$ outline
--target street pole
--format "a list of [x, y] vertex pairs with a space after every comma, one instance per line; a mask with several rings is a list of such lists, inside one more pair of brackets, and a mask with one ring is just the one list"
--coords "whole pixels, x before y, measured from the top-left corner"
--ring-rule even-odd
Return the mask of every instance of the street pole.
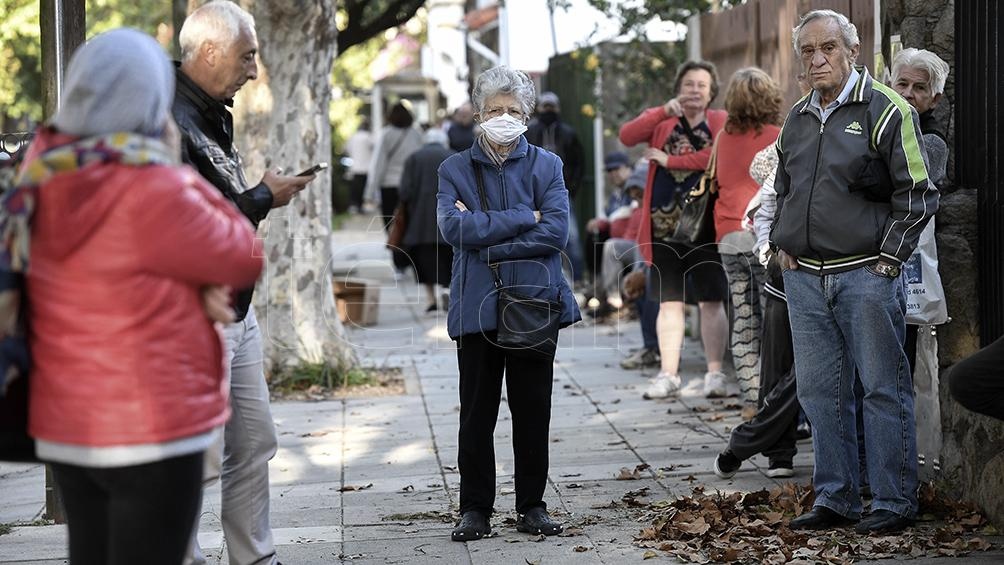
[[[71, 55], [85, 40], [85, 0], [42, 0], [40, 6], [40, 20], [42, 67], [42, 91], [44, 119], [48, 120], [56, 113], [62, 98], [62, 81]], [[46, 465], [45, 484], [46, 506], [45, 517], [59, 523], [65, 523], [65, 514], [62, 503], [50, 466]]]

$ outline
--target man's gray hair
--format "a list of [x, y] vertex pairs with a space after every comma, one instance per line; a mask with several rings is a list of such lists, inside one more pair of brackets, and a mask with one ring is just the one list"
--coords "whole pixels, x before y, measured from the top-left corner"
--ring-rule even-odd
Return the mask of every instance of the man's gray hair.
[[799, 46], [799, 39], [800, 33], [804, 26], [810, 22], [822, 18], [830, 18], [836, 21], [840, 30], [846, 48], [851, 49], [860, 44], [859, 38], [856, 26], [844, 15], [832, 10], [824, 9], [810, 11], [801, 18], [799, 24], [792, 30], [792, 37], [793, 47], [796, 53], [800, 53]]
[[949, 64], [931, 51], [906, 47], [895, 56], [892, 66], [892, 79], [895, 84], [901, 70], [905, 67], [910, 67], [926, 71], [929, 78], [929, 85], [933, 94], [940, 94], [944, 92], [944, 88], [950, 69]]
[[524, 116], [528, 116], [534, 107], [535, 99], [535, 86], [531, 79], [524, 73], [505, 66], [496, 66], [481, 73], [476, 80], [473, 91], [472, 99], [476, 112], [481, 113], [484, 109], [484, 104], [490, 98], [499, 94], [509, 94], [514, 96], [521, 105]]
[[249, 13], [233, 2], [226, 0], [213, 0], [192, 12], [185, 20], [179, 33], [179, 41], [183, 60], [190, 60], [195, 57], [202, 46], [207, 41], [219, 46], [223, 49], [228, 49], [238, 37], [244, 28], [255, 34], [255, 23], [253, 17]]

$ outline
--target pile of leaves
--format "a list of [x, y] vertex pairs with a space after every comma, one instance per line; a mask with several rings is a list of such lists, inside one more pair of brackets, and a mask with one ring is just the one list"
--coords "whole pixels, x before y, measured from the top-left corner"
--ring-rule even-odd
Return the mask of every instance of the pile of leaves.
[[649, 525], [634, 538], [638, 544], [646, 549], [645, 558], [657, 557], [655, 550], [666, 551], [684, 562], [703, 563], [755, 563], [778, 564], [795, 562], [844, 564], [866, 559], [962, 556], [974, 551], [986, 551], [993, 545], [979, 535], [998, 535], [975, 508], [940, 495], [930, 484], [921, 489], [921, 515], [916, 526], [898, 535], [884, 536], [862, 536], [847, 528], [816, 532], [794, 531], [788, 527], [790, 519], [811, 509], [814, 497], [811, 487], [789, 483], [779, 488], [748, 493], [706, 493], [703, 487], [694, 488], [691, 496], [648, 504], [644, 520]]

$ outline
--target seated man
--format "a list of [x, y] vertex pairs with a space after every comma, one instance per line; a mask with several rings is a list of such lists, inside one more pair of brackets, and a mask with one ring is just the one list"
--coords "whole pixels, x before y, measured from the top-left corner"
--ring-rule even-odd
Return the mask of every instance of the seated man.
[[640, 268], [643, 261], [637, 245], [637, 234], [641, 219], [641, 202], [647, 177], [648, 164], [643, 164], [634, 170], [623, 187], [628, 200], [610, 213], [606, 222], [610, 236], [604, 243], [599, 271], [600, 284], [596, 290], [600, 304], [595, 316], [600, 317], [610, 314], [623, 306], [620, 289], [620, 282], [626, 268], [630, 271]]
[[603, 244], [610, 236], [609, 217], [619, 208], [630, 203], [630, 199], [623, 188], [632, 171], [629, 159], [623, 152], [612, 152], [606, 155], [604, 162], [606, 173], [606, 186], [611, 190], [600, 216], [589, 220], [585, 227], [585, 241], [587, 270], [591, 274], [594, 287], [591, 294], [587, 299], [599, 293], [601, 256]]

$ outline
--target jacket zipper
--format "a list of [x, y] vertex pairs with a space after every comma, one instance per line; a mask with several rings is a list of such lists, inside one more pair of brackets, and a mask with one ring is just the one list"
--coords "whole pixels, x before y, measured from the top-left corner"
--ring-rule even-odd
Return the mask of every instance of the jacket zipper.
[[[500, 181], [502, 202], [502, 209], [504, 210], [508, 208], [508, 201], [505, 181], [504, 180], [504, 169], [505, 161], [498, 168], [498, 172]], [[502, 279], [501, 273], [502, 267], [502, 262], [500, 262], [499, 272]], [[511, 279], [515, 282], [515, 274], [513, 271]]]
[[812, 200], [817, 177], [820, 155], [821, 157], [821, 149], [825, 124], [822, 119], [816, 116], [820, 122], [819, 135], [817, 146], [817, 152], [814, 167], [812, 181], [810, 185], [810, 192], [808, 197], [806, 213], [805, 228], [805, 235], [806, 247], [815, 254], [818, 255], [812, 247], [810, 241], [810, 232], [809, 227], [811, 215]]

